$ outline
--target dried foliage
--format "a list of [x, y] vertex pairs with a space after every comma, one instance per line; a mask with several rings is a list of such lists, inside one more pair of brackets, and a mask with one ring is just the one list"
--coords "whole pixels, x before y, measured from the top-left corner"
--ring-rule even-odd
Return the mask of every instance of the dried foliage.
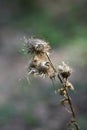
[[[67, 111], [71, 114], [71, 119], [69, 123], [68, 122], [68, 127], [70, 130], [74, 130], [73, 126], [74, 126], [76, 130], [80, 130], [79, 129], [78, 123], [77, 123], [75, 114], [74, 109], [73, 107], [71, 98], [69, 94], [68, 90], [74, 90], [74, 87], [68, 79], [69, 77], [72, 73], [72, 69], [66, 64], [64, 63], [66, 62], [62, 62], [62, 64], [58, 66], [58, 69], [56, 69], [51, 61], [50, 57], [49, 56], [49, 52], [51, 48], [49, 44], [50, 43], [48, 43], [44, 41], [39, 39], [33, 38], [28, 39], [24, 38], [24, 42], [27, 50], [27, 53], [31, 53], [33, 56], [32, 55], [32, 60], [31, 62], [27, 68], [28, 72], [28, 76], [32, 75], [41, 76], [47, 77], [51, 79], [52, 82], [52, 84], [56, 77], [57, 78], [58, 78], [61, 84], [61, 88], [56, 91], [56, 92], [60, 94], [63, 98], [60, 102], [61, 102], [61, 105], [63, 105]], [[69, 107], [69, 111], [68, 109]]]

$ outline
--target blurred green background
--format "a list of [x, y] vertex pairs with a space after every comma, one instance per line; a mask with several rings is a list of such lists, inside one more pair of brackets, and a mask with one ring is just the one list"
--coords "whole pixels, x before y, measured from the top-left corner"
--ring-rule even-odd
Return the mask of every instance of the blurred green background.
[[[65, 111], [63, 107], [61, 107], [60, 102], [61, 97], [59, 95], [55, 95], [52, 85], [49, 79], [30, 79], [29, 83], [27, 82], [25, 69], [30, 59], [30, 56], [25, 56], [20, 53], [23, 43], [23, 37], [26, 36], [27, 38], [32, 36], [34, 37], [43, 39], [50, 43], [52, 47], [51, 58], [56, 68], [62, 61], [64, 61], [69, 64], [73, 69], [73, 73], [70, 79], [70, 81], [74, 84], [75, 88], [75, 93], [71, 92], [72, 97], [74, 106], [75, 106], [77, 118], [80, 126], [80, 129], [87, 130], [87, 99], [87, 87], [86, 89], [87, 83], [87, 0], [31, 0], [1, 0], [0, 3], [0, 130], [43, 130], [62, 130], [67, 129], [66, 126], [67, 123], [70, 118], [69, 114]], [[55, 82], [56, 87], [59, 88], [60, 86]]]

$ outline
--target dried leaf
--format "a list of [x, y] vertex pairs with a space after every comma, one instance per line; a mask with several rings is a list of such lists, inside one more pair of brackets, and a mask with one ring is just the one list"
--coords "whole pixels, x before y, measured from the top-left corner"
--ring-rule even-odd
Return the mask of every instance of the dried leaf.
[[58, 90], [59, 94], [62, 96], [66, 96], [66, 90], [63, 88], [59, 89]]
[[74, 86], [68, 81], [67, 80], [66, 87], [69, 89], [74, 90]]

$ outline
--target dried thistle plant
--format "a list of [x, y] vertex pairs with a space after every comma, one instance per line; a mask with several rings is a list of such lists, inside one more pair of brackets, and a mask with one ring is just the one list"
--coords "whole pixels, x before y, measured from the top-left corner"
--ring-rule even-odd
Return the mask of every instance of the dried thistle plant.
[[[58, 78], [61, 84], [61, 88], [56, 91], [56, 92], [60, 94], [63, 98], [60, 102], [61, 102], [61, 105], [63, 105], [67, 111], [71, 114], [71, 119], [67, 126], [70, 130], [74, 130], [74, 128], [73, 128], [74, 126], [76, 130], [79, 130], [79, 128], [76, 118], [75, 112], [73, 107], [71, 98], [69, 94], [69, 91], [67, 90], [74, 90], [74, 87], [68, 79], [69, 77], [72, 73], [72, 69], [66, 64], [64, 63], [66, 62], [62, 62], [62, 64], [58, 66], [58, 69], [56, 69], [51, 61], [50, 57], [49, 56], [49, 52], [51, 48], [49, 44], [49, 43], [46, 42], [42, 40], [34, 38], [26, 39], [24, 36], [24, 41], [26, 49], [27, 49], [27, 53], [31, 53], [33, 55], [32, 58], [31, 62], [27, 68], [27, 70], [28, 76], [33, 75], [40, 76], [44, 76], [50, 78], [54, 86], [54, 82], [55, 78]], [[69, 107], [69, 111], [68, 109]]]

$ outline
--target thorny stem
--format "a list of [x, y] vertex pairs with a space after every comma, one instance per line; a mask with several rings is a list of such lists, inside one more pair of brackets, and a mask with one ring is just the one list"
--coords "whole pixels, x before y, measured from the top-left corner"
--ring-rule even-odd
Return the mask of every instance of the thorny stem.
[[68, 92], [66, 88], [66, 85], [67, 79], [66, 82], [61, 78], [60, 74], [58, 74], [58, 77], [60, 81], [63, 85], [65, 89], [68, 102], [69, 105], [72, 113], [72, 119], [70, 123], [71, 126], [73, 124], [75, 126], [76, 130], [79, 130], [79, 127], [76, 121], [76, 117], [73, 107], [71, 99]]

